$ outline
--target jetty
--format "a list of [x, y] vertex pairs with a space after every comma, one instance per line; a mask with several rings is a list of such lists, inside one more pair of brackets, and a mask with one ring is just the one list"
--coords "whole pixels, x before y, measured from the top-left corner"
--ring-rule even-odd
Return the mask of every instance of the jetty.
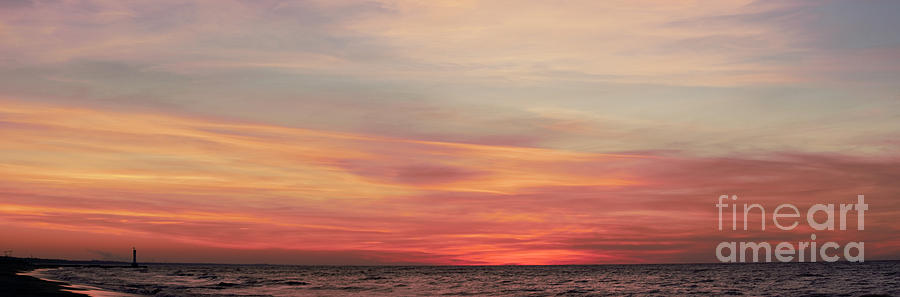
[[132, 259], [131, 263], [118, 261], [103, 261], [99, 260], [81, 261], [73, 260], [51, 259], [25, 258], [21, 258], [5, 257], [9, 259], [19, 259], [29, 264], [33, 268], [48, 268], [71, 267], [111, 268], [138, 268], [143, 269], [148, 267], [145, 265], [140, 265], [137, 261], [137, 255], [136, 250], [133, 246], [132, 253]]

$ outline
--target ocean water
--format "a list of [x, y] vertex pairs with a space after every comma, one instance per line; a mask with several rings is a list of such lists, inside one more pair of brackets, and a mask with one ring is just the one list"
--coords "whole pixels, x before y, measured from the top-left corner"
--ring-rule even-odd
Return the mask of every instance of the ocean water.
[[115, 268], [85, 268], [71, 267], [37, 271], [38, 276], [111, 291], [154, 296], [588, 296], [657, 295], [666, 296], [703, 295], [794, 296], [862, 296], [869, 295], [900, 296], [900, 261], [878, 261], [861, 263], [795, 263], [630, 265], [552, 266], [391, 266], [387, 267], [337, 266], [211, 265], [151, 265], [145, 269]]

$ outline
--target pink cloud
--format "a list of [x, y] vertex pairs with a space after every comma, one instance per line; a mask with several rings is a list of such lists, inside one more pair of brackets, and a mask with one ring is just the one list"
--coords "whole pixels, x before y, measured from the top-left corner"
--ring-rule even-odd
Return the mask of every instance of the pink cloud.
[[[19, 102], [1, 109], [6, 125], [0, 127], [4, 140], [0, 187], [0, 218], [6, 225], [43, 231], [12, 237], [14, 231], [4, 231], [4, 243], [23, 249], [43, 250], [50, 256], [70, 254], [41, 247], [47, 235], [63, 231], [95, 238], [116, 237], [136, 241], [156, 240], [182, 246], [187, 250], [212, 249], [222, 252], [216, 261], [252, 261], [250, 257], [227, 255], [259, 255], [252, 251], [277, 250], [301, 263], [318, 253], [346, 256], [360, 263], [519, 264], [622, 263], [712, 261], [714, 244], [733, 238], [798, 241], [809, 237], [809, 228], [786, 232], [719, 232], [716, 228], [716, 198], [722, 194], [738, 194], [742, 203], [760, 203], [770, 210], [780, 203], [793, 203], [803, 208], [815, 203], [843, 203], [864, 193], [871, 206], [866, 231], [817, 232], [822, 239], [870, 241], [870, 258], [895, 258], [898, 254], [896, 217], [900, 206], [892, 196], [900, 192], [891, 177], [900, 175], [896, 157], [867, 158], [836, 154], [782, 153], [749, 158], [635, 154], [608, 155], [535, 148], [411, 140], [152, 114], [141, 114], [32, 105]], [[87, 241], [73, 245], [79, 250], [103, 250], [110, 245]], [[159, 249], [159, 259], [185, 259], [174, 249]]]

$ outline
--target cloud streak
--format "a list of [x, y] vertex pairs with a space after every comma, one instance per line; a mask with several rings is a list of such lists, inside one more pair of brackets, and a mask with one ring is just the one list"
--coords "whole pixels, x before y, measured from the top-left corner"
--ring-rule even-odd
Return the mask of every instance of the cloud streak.
[[[139, 244], [162, 260], [231, 262], [503, 264], [631, 263], [711, 261], [714, 244], [729, 237], [789, 240], [808, 239], [809, 230], [771, 234], [722, 234], [715, 231], [714, 198], [728, 193], [770, 207], [783, 202], [801, 204], [844, 201], [864, 193], [872, 206], [868, 231], [818, 235], [822, 238], [867, 240], [870, 258], [897, 258], [897, 143], [900, 130], [898, 5], [888, 1], [862, 4], [833, 1], [606, 1], [568, 1], [564, 4], [533, 1], [154, 1], [150, 2], [29, 0], [0, 2], [0, 222], [12, 227], [0, 231], [0, 246], [51, 256], [89, 258]], [[50, 247], [75, 246], [72, 252]]]
[[[801, 206], [811, 203], [846, 201], [859, 193], [866, 194], [872, 207], [865, 232], [852, 232], [852, 239], [872, 242], [871, 258], [897, 257], [898, 246], [891, 236], [898, 233], [893, 221], [900, 207], [892, 197], [900, 191], [890, 179], [899, 175], [896, 157], [871, 159], [829, 154], [778, 154], [754, 159], [641, 154], [613, 155], [524, 147], [426, 141], [292, 128], [252, 123], [146, 113], [113, 111], [7, 101], [0, 110], [3, 143], [0, 218], [10, 226], [112, 236], [226, 250], [286, 250], [299, 256], [324, 251], [343, 251], [349, 255], [375, 252], [378, 263], [489, 264], [537, 264], [710, 261], [713, 244], [736, 235], [716, 232], [715, 199], [722, 193], [740, 193], [744, 199], [774, 208], [775, 203], [791, 202]], [[43, 235], [37, 234], [4, 244], [27, 245]], [[805, 230], [778, 236], [798, 240], [808, 236]], [[107, 246], [82, 243], [83, 250], [108, 250]], [[172, 251], [159, 258], [180, 258]], [[222, 261], [243, 261], [223, 256]]]

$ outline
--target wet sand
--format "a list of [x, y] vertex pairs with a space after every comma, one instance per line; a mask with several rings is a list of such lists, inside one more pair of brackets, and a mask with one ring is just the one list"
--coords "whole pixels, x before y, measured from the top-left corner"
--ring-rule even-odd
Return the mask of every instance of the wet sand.
[[20, 275], [19, 273], [30, 271], [36, 268], [21, 259], [15, 258], [0, 258], [0, 288], [4, 288], [2, 294], [10, 296], [33, 297], [31, 296], [68, 297], [85, 297], [89, 295], [75, 293], [67, 290], [78, 290], [70, 287], [66, 287], [65, 283], [42, 280], [28, 275]]

